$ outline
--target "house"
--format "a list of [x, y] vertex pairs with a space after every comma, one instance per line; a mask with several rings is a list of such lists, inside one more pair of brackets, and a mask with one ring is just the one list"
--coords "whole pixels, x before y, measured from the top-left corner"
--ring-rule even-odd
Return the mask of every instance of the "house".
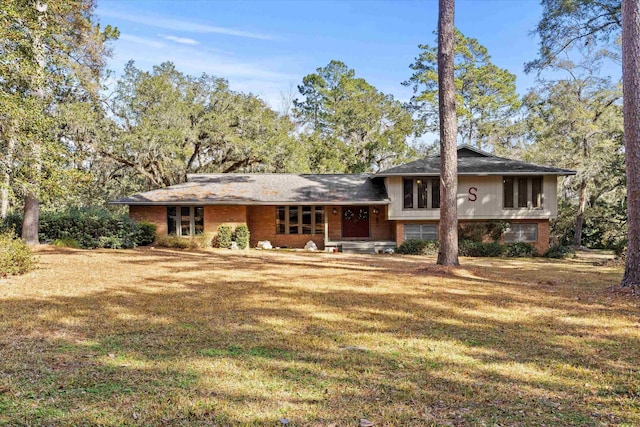
[[[432, 156], [372, 174], [189, 174], [187, 182], [117, 200], [112, 203], [129, 205], [129, 214], [132, 219], [148, 221], [156, 225], [158, 235], [174, 234], [181, 237], [216, 232], [220, 224], [238, 225], [246, 224], [250, 230], [252, 247], [262, 240], [269, 240], [273, 246], [301, 248], [311, 239], [320, 248], [372, 252], [395, 246], [412, 237], [437, 241], [440, 197], [439, 176], [440, 156]], [[557, 215], [557, 176], [573, 175], [574, 171], [532, 164], [495, 156], [464, 144], [458, 148], [458, 219], [462, 227], [494, 220], [504, 220], [510, 225], [503, 238], [504, 242], [530, 242], [541, 252], [549, 247], [549, 221]]]

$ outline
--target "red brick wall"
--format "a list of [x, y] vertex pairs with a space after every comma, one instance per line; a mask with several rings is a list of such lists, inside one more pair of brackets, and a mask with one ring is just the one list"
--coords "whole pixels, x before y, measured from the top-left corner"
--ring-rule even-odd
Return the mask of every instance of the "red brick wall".
[[133, 205], [129, 207], [129, 217], [136, 221], [146, 221], [156, 225], [156, 235], [167, 235], [167, 217], [166, 206], [141, 206]]
[[[251, 247], [255, 247], [259, 241], [268, 240], [275, 247], [303, 248], [310, 239], [317, 245], [319, 249], [324, 249], [324, 232], [320, 234], [296, 234], [294, 235], [276, 234], [276, 227], [275, 206], [248, 206], [248, 224], [250, 232], [251, 242]], [[330, 217], [332, 215], [329, 207], [328, 213]], [[331, 224], [329, 228], [331, 231]]]
[[[369, 207], [370, 229], [370, 234], [369, 238], [363, 240], [394, 240], [394, 222], [388, 219], [387, 205], [378, 205]], [[342, 233], [342, 208], [339, 206], [335, 206], [337, 213], [333, 215], [333, 206], [327, 207], [329, 223], [329, 237], [331, 241], [343, 240]], [[377, 216], [372, 213], [375, 207], [379, 212]]]
[[230, 225], [234, 227], [241, 224], [247, 224], [247, 206], [215, 206], [205, 206], [204, 217], [204, 227], [205, 233], [210, 233], [217, 234], [218, 225], [225, 224]]
[[[309, 240], [313, 240], [320, 249], [324, 248], [325, 233], [305, 235], [288, 235], [276, 234], [275, 215], [275, 206], [249, 206], [248, 211], [248, 224], [251, 234], [251, 246], [256, 246], [258, 241], [269, 240], [273, 246], [299, 248], [303, 248]], [[394, 223], [388, 220], [386, 206], [375, 206], [379, 211], [377, 217], [373, 213], [373, 205], [370, 209], [370, 236], [368, 240], [394, 240]], [[335, 206], [337, 213], [333, 213], [334, 206], [325, 206], [325, 213], [328, 224], [328, 235], [330, 241], [342, 240], [342, 227], [341, 220], [342, 210], [340, 206]]]
[[[247, 210], [245, 206], [205, 206], [204, 215], [204, 229], [205, 233], [216, 233], [217, 229], [220, 224], [228, 224], [234, 226], [247, 223], [246, 214]], [[137, 221], [145, 220], [156, 225], [156, 234], [160, 236], [167, 234], [167, 227], [166, 206], [129, 206], [129, 217]]]

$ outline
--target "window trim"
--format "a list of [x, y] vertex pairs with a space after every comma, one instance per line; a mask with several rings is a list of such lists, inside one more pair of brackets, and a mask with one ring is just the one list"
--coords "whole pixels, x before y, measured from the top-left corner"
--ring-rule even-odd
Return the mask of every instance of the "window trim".
[[[433, 207], [434, 203], [434, 184], [437, 184], [439, 190], [440, 176], [421, 176], [419, 177], [404, 177], [402, 181], [402, 189], [403, 211], [423, 210], [433, 210], [440, 209], [440, 193], [438, 190], [438, 207]], [[406, 195], [407, 185], [408, 181], [412, 183], [412, 193], [411, 206], [408, 206]], [[421, 195], [419, 191], [421, 185], [426, 191], [426, 197], [425, 197], [427, 204], [425, 207], [420, 207]]]
[[[439, 228], [438, 224], [430, 223], [407, 224], [405, 223], [403, 227], [403, 242], [407, 240], [407, 227], [420, 227], [420, 231], [416, 233], [420, 235], [418, 239], [422, 240], [431, 241], [438, 241]], [[423, 227], [435, 228], [435, 239], [426, 239], [422, 237], [426, 234], [433, 234], [433, 232], [424, 232]], [[417, 234], [414, 232], [410, 234]]]
[[[504, 175], [502, 178], [502, 210], [542, 210], [544, 207], [544, 176], [540, 175], [530, 176], [524, 176]], [[506, 206], [506, 197], [507, 192], [505, 187], [507, 180], [511, 180], [512, 190], [512, 196], [510, 199], [512, 203], [512, 206]], [[520, 206], [521, 197], [520, 196], [521, 183], [522, 181], [526, 182], [526, 195], [526, 206]], [[540, 184], [537, 200], [534, 203], [533, 184], [534, 180], [539, 180]]]
[[[205, 216], [205, 211], [204, 206], [190, 205], [166, 205], [166, 213], [167, 235], [172, 235], [180, 237], [190, 237], [204, 234]], [[182, 234], [182, 208], [189, 208], [189, 234]], [[196, 209], [202, 209], [202, 230], [198, 234], [196, 231]], [[175, 233], [169, 233], [169, 222], [171, 217], [175, 218]], [[176, 213], [175, 215], [169, 215], [169, 209], [174, 208]]]
[[[512, 223], [506, 231], [503, 236], [503, 243], [515, 243], [519, 242], [532, 243], [537, 243], [539, 236], [539, 230], [538, 223]], [[534, 232], [535, 240], [526, 240], [526, 232], [522, 230], [525, 227], [534, 227]], [[514, 233], [514, 239], [508, 239], [507, 237], [509, 233]], [[517, 228], [517, 231], [513, 230], [513, 228]]]
[[[326, 214], [326, 210], [324, 206], [308, 205], [277, 205], [274, 210], [274, 215], [275, 235], [319, 235], [324, 233], [324, 226], [327, 219]], [[298, 233], [292, 233], [289, 220], [290, 218], [290, 208], [297, 208], [298, 221], [296, 228]], [[279, 231], [278, 214], [280, 208], [284, 208], [284, 232]], [[311, 224], [303, 224], [304, 217], [303, 212], [303, 208], [311, 208]], [[319, 231], [317, 219], [318, 219], [317, 213], [321, 211], [322, 225], [322, 232], [317, 232]], [[310, 226], [311, 233], [303, 233], [304, 225]]]

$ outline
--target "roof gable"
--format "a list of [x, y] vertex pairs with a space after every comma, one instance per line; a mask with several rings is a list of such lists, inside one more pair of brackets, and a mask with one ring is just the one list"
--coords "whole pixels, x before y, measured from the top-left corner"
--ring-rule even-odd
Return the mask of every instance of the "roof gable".
[[[540, 165], [499, 157], [467, 145], [461, 145], [458, 149], [458, 175], [575, 175], [576, 171]], [[440, 155], [434, 155], [376, 173], [379, 177], [405, 175], [440, 175]]]

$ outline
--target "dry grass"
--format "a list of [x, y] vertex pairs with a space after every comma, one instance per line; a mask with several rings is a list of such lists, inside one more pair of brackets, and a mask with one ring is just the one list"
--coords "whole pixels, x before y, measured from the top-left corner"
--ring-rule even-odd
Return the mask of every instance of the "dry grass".
[[148, 250], [119, 251], [103, 250], [87, 251], [46, 247], [39, 250], [40, 268], [24, 276], [0, 280], [0, 425], [278, 425], [279, 418], [287, 418], [291, 425], [356, 425], [361, 417], [378, 425], [498, 425], [502, 426], [615, 425], [640, 425], [640, 355], [639, 300], [610, 290], [621, 278], [621, 268], [594, 264], [594, 260], [496, 259], [462, 259], [464, 267], [455, 269], [435, 267], [433, 258], [372, 256], [315, 253]]

